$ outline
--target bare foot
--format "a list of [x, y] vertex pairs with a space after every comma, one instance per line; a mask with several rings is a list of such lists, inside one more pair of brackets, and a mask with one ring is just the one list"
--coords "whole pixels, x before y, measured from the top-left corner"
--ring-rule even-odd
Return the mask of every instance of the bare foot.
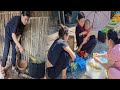
[[66, 68], [62, 70], [62, 79], [66, 79], [66, 74], [67, 68]]
[[87, 51], [86, 53], [85, 51], [84, 57], [87, 57], [88, 55]]
[[12, 66], [12, 70], [15, 70], [15, 66]]
[[89, 54], [85, 52], [84, 57], [85, 60], [89, 59], [88, 55]]
[[1, 73], [5, 78], [5, 67], [2, 67], [1, 65]]
[[11, 74], [16, 75], [14, 76], [18, 75], [18, 73], [15, 68], [15, 66], [12, 66]]

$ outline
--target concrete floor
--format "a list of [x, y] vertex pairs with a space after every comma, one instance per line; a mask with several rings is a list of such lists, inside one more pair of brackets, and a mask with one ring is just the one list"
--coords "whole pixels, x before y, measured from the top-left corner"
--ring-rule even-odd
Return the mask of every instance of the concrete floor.
[[[106, 47], [105, 43], [102, 43], [98, 41], [97, 44], [92, 53], [100, 53], [98, 52], [102, 51], [107, 51], [108, 48]], [[90, 79], [90, 77], [86, 76], [86, 70], [81, 70], [83, 71], [78, 71], [76, 75], [76, 78], [79, 79]], [[67, 73], [67, 77], [71, 77], [73, 75], [71, 73]], [[91, 58], [92, 56], [92, 55], [91, 53]]]
[[[58, 36], [58, 28], [52, 28], [49, 33], [48, 38], [48, 42], [47, 46], [48, 44], [48, 49], [47, 49], [48, 51], [51, 45]], [[101, 51], [107, 51], [108, 48], [107, 48], [106, 44], [98, 41], [97, 44], [92, 53], [99, 53]], [[86, 70], [81, 70], [83, 71], [78, 71], [76, 75], [76, 78], [79, 79], [90, 79], [90, 77], [86, 76]], [[75, 26], [71, 26], [73, 27], [69, 27], [69, 34], [74, 36], [75, 38]], [[97, 30], [93, 30], [93, 33], [96, 37], [96, 39], [98, 35], [98, 31]], [[72, 73], [67, 73], [67, 77], [70, 78], [72, 75]], [[77, 48], [75, 47], [76, 45], [76, 40], [74, 38], [74, 50]], [[60, 76], [57, 78], [60, 79]], [[72, 78], [74, 78], [73, 76]], [[92, 54], [91, 55], [92, 57]]]
[[[50, 29], [48, 34], [48, 38], [47, 45], [48, 46], [47, 49], [48, 51], [51, 45], [58, 36], [58, 28], [56, 27], [54, 27]], [[107, 51], [107, 47], [106, 47], [105, 43], [102, 43], [98, 41], [97, 44], [92, 53], [96, 53], [102, 51]], [[76, 75], [76, 78], [79, 79], [89, 79], [91, 78], [85, 75], [86, 74], [86, 70], [81, 70], [83, 71], [78, 71]], [[73, 26], [68, 28], [71, 30], [69, 30], [69, 34], [74, 36], [75, 38], [75, 27]], [[29, 76], [26, 75], [28, 74], [22, 74], [24, 75], [20, 74], [22, 75], [17, 77], [19, 79], [24, 79], [20, 77], [23, 77], [21, 76], [28, 78], [29, 80]], [[67, 78], [70, 78], [72, 75], [72, 73], [67, 73]], [[99, 31], [93, 30], [93, 32], [96, 36], [97, 38], [97, 32]], [[74, 51], [76, 49], [75, 45], [76, 47], [76, 40], [74, 39], [75, 40], [74, 43]], [[58, 80], [60, 77], [59, 75]], [[16, 78], [15, 76], [14, 78]], [[73, 76], [72, 78], [74, 78]]]

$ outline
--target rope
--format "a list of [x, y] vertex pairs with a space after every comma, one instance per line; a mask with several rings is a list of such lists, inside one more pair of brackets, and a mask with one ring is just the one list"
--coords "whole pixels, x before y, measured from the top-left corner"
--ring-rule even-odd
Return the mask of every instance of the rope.
[[94, 16], [91, 28], [93, 28], [94, 21], [95, 17], [95, 13], [96, 13], [95, 11]]

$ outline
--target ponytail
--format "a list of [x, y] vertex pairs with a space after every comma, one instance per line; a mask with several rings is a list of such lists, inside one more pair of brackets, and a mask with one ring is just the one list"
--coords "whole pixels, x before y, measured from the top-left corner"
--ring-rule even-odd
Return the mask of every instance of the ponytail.
[[22, 13], [20, 13], [24, 16], [26, 16], [30, 17], [30, 11], [22, 11]]
[[109, 30], [107, 34], [108, 40], [110, 40], [110, 39], [116, 44], [120, 44], [120, 38], [119, 40], [117, 32], [112, 29], [110, 30]]
[[68, 35], [68, 28], [65, 26], [61, 24], [60, 25], [60, 29], [58, 34], [60, 38], [61, 37], [62, 37], [62, 39], [65, 34]]
[[116, 44], [120, 44], [120, 38], [118, 38]]

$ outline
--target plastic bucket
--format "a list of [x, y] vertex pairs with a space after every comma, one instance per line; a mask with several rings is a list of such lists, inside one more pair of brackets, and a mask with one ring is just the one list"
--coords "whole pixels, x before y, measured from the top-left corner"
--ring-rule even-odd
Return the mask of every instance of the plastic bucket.
[[34, 63], [30, 61], [29, 64], [28, 69], [29, 75], [33, 78], [40, 79], [38, 78], [43, 78], [45, 75], [45, 62], [39, 64], [35, 63]]

